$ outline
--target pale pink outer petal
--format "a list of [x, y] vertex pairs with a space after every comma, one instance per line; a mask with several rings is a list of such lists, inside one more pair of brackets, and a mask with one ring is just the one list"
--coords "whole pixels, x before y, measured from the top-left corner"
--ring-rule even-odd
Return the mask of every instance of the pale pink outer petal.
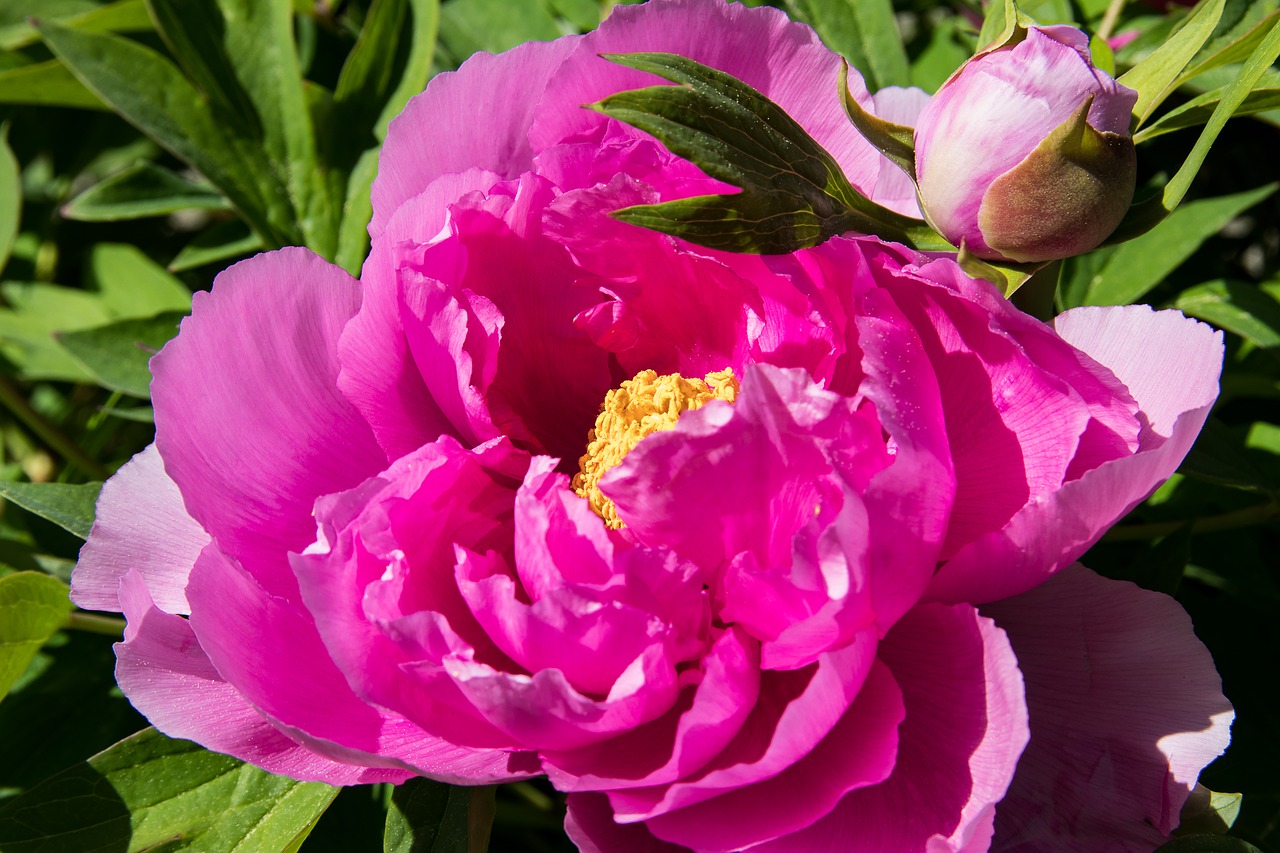
[[293, 738], [318, 753], [347, 763], [410, 769], [439, 780], [460, 784], [482, 784], [527, 777], [537, 771], [525, 757], [500, 750], [467, 749], [433, 736], [399, 714], [359, 699], [329, 656], [310, 614], [301, 606], [265, 592], [251, 576], [211, 544], [197, 562], [187, 591], [193, 607], [190, 626], [215, 667], [256, 709]]
[[105, 483], [97, 503], [95, 521], [71, 578], [71, 600], [84, 609], [120, 612], [124, 609], [117, 595], [121, 579], [132, 570], [138, 570], [158, 608], [168, 613], [189, 614], [185, 591], [187, 577], [199, 553], [209, 541], [209, 535], [186, 513], [179, 490], [166, 473], [154, 443], [135, 456]]
[[1223, 348], [1221, 333], [1176, 311], [1154, 311], [1146, 305], [1107, 308], [1089, 307], [1065, 312], [1054, 323], [1062, 338], [1114, 372], [1132, 393], [1145, 419], [1137, 454], [1106, 462], [1040, 499], [1029, 502], [1002, 528], [965, 545], [941, 567], [926, 595], [930, 600], [983, 602], [994, 601], [1026, 591], [1080, 556], [1113, 524], [1143, 500], [1174, 472], [1197, 436], [1217, 395]]
[[[853, 185], [869, 193], [874, 189], [880, 154], [855, 131], [845, 115], [838, 99], [839, 56], [827, 49], [808, 26], [790, 21], [782, 11], [766, 7], [750, 8], [743, 4], [682, 0], [661, 0], [638, 6], [618, 5], [598, 30], [585, 36], [549, 84], [529, 135], [535, 149], [545, 148], [602, 120], [599, 115], [580, 108], [615, 92], [667, 82], [653, 76], [627, 69], [600, 58], [599, 54], [655, 51], [679, 54], [737, 77], [776, 102], [838, 161]], [[860, 76], [852, 68], [849, 75], [851, 93], [861, 102], [869, 98]]]
[[190, 739], [214, 751], [230, 754], [271, 772], [303, 781], [321, 781], [335, 786], [387, 782], [399, 784], [416, 773], [404, 767], [370, 767], [334, 761], [307, 748], [278, 730], [221, 677], [202, 649], [187, 620], [156, 608], [140, 573], [130, 571], [120, 582], [120, 602], [128, 620], [123, 643], [116, 644], [118, 683], [131, 702], [159, 730], [170, 737]]
[[378, 175], [372, 186], [373, 217], [369, 227], [370, 235], [377, 239], [398, 207], [444, 174], [480, 167], [508, 179], [531, 168], [534, 152], [527, 135], [547, 81], [579, 41], [575, 35], [548, 42], [528, 42], [497, 56], [477, 52], [455, 72], [435, 75], [424, 92], [414, 97], [391, 123], [379, 159]]
[[997, 808], [995, 850], [1045, 853], [1146, 853], [1165, 840], [1201, 770], [1227, 747], [1233, 714], [1207, 649], [1195, 638], [1188, 615], [1173, 599], [1128, 583], [1108, 580], [1075, 563], [1029, 592], [982, 608], [1008, 633], [1025, 679], [1032, 737], [1006, 799]]
[[1022, 679], [1007, 636], [989, 619], [983, 618], [972, 607], [924, 605], [909, 612], [881, 643], [877, 656], [888, 666], [902, 691], [907, 715], [900, 728], [897, 762], [892, 775], [883, 783], [851, 792], [825, 817], [796, 833], [751, 849], [765, 853], [958, 853], [982, 849], [982, 838], [990, 832], [992, 807], [1004, 796], [1029, 735]]
[[344, 271], [302, 248], [265, 253], [232, 266], [216, 278], [211, 293], [196, 293], [191, 316], [183, 320], [178, 336], [151, 360], [158, 451], [168, 473], [181, 490], [187, 511], [229, 554], [251, 566], [257, 581], [274, 594], [289, 594], [297, 587], [284, 555], [307, 546], [316, 536], [311, 510], [316, 497], [354, 485], [385, 467], [386, 460], [365, 421], [337, 389], [337, 342], [343, 327], [360, 306], [360, 285]]

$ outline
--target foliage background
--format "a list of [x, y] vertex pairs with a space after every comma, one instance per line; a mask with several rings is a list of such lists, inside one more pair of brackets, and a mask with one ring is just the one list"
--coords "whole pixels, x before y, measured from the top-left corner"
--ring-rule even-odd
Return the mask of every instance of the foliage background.
[[[594, 28], [612, 3], [568, 0], [0, 0], [0, 496], [0, 626], [0, 850], [222, 849], [251, 841], [262, 849], [467, 850], [467, 827], [494, 811], [492, 850], [566, 850], [558, 794], [530, 782], [475, 793], [427, 783], [343, 789], [293, 783], [147, 732], [111, 748], [147, 726], [114, 687], [112, 645], [122, 623], [68, 610], [65, 588], [101, 482], [152, 438], [146, 362], [220, 268], [262, 249], [301, 243], [357, 273], [367, 245], [368, 191], [386, 122], [435, 73], [456, 67], [467, 55]], [[1280, 235], [1280, 75], [1272, 68], [1249, 101], [1251, 116], [1230, 121], [1177, 214], [1138, 241], [1069, 261], [1019, 297], [1042, 316], [1074, 305], [1140, 302], [1179, 308], [1227, 330], [1227, 354], [1222, 396], [1200, 441], [1178, 474], [1083, 560], [1098, 571], [1176, 595], [1214, 656], [1237, 714], [1232, 747], [1202, 778], [1211, 789], [1245, 793], [1232, 834], [1265, 850], [1280, 849], [1280, 709], [1275, 700], [1280, 638]], [[974, 50], [982, 12], [975, 0], [779, 0], [792, 17], [810, 22], [877, 87], [914, 84], [932, 91]], [[1185, 6], [1116, 0], [1037, 0], [1021, 7], [1041, 23], [1071, 22], [1112, 35], [1137, 35], [1113, 56], [1121, 72], [1159, 45], [1188, 14]], [[1239, 63], [1277, 20], [1280, 0], [1228, 0], [1221, 22], [1160, 114], [1233, 80]], [[1178, 169], [1197, 135], [1157, 116], [1139, 148], [1140, 183], [1155, 187]]]

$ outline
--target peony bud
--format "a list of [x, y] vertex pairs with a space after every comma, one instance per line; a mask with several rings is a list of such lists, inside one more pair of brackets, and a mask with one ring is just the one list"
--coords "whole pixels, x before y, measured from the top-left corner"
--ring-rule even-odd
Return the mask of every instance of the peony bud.
[[964, 245], [976, 256], [993, 260], [1036, 262], [1076, 255], [1096, 247], [1116, 228], [1128, 209], [1135, 187], [1135, 151], [1128, 129], [1137, 94], [1092, 66], [1086, 35], [1071, 26], [1027, 28], [1024, 38], [972, 58], [945, 83], [920, 114], [915, 133], [916, 167], [922, 208], [930, 224], [951, 242]]

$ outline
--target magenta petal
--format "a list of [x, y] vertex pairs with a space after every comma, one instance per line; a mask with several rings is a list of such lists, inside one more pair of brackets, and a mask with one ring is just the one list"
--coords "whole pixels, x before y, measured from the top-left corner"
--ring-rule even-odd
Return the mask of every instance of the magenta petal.
[[[500, 55], [475, 54], [455, 72], [435, 75], [424, 92], [412, 99], [390, 126], [379, 159], [378, 175], [372, 187], [373, 217], [369, 227], [371, 236], [378, 237], [397, 208], [442, 175], [479, 167], [509, 178], [530, 168], [534, 154], [526, 135], [547, 80], [579, 41], [575, 36], [548, 42], [529, 42]], [[451, 120], [446, 131], [442, 132], [441, 117], [483, 116], [485, 120]]]
[[[310, 750], [280, 732], [221, 677], [204, 652], [186, 620], [155, 608], [141, 575], [133, 571], [124, 576], [120, 585], [120, 602], [128, 620], [124, 642], [116, 645], [116, 679], [132, 704], [162, 732], [170, 737], [191, 739], [212, 750], [229, 754], [275, 773], [306, 781], [321, 781], [335, 786], [384, 782], [400, 783], [416, 773], [404, 767], [375, 768], [337, 762]], [[191, 714], [193, 703], [198, 703], [200, 714]]]
[[934, 600], [983, 602], [996, 600], [1028, 590], [1061, 567], [1076, 559], [1108, 528], [1151, 493], [1176, 470], [1202, 426], [1218, 390], [1217, 380], [1222, 364], [1222, 334], [1175, 311], [1154, 311], [1147, 305], [1110, 308], [1082, 308], [1064, 313], [1055, 324], [1063, 338], [1114, 372], [1137, 401], [1142, 425], [1137, 453], [1107, 461], [1022, 508], [1003, 529], [988, 534], [964, 546], [939, 570], [927, 594]]
[[194, 569], [188, 591], [194, 609], [191, 624], [200, 643], [224, 678], [235, 684], [244, 697], [296, 740], [327, 757], [369, 766], [408, 767], [446, 782], [476, 784], [526, 777], [534, 771], [520, 763], [522, 756], [499, 750], [467, 749], [436, 738], [397, 713], [360, 701], [326, 651], [310, 614], [295, 604], [269, 594], [213, 545], [203, 552]]
[[687, 848], [656, 839], [649, 831], [645, 823], [619, 824], [614, 820], [612, 809], [605, 794], [591, 792], [570, 794], [567, 800], [565, 831], [581, 853], [670, 853], [687, 853]]
[[753, 849], [769, 853], [842, 853], [850, 850], [943, 853], [982, 850], [991, 830], [992, 807], [1003, 798], [1028, 737], [1027, 716], [1021, 676], [1005, 633], [970, 607], [927, 605], [914, 609], [899, 622], [881, 644], [878, 656], [889, 668], [902, 691], [907, 715], [898, 732], [898, 757], [893, 773], [884, 783], [850, 792], [828, 815], [807, 828]]
[[1207, 650], [1193, 635], [1190, 618], [1172, 598], [1124, 582], [1108, 581], [1076, 563], [1033, 590], [982, 608], [1008, 633], [1025, 679], [1032, 736], [1009, 792], [997, 811], [997, 851], [1087, 853], [1100, 850], [1145, 853], [1165, 840], [1202, 768], [1226, 749], [1233, 713]]
[[203, 547], [209, 542], [209, 535], [187, 514], [178, 488], [164, 471], [163, 463], [153, 444], [132, 458], [104, 486], [98, 501], [94, 524], [71, 578], [71, 598], [78, 606], [89, 610], [122, 611], [117, 591], [122, 577], [133, 569], [140, 573], [156, 606], [167, 613], [190, 613], [184, 590], [190, 570]]
[[898, 750], [898, 726], [904, 715], [902, 695], [886, 666], [874, 663], [854, 703], [827, 736], [808, 754], [772, 778], [733, 790], [707, 801], [660, 815], [647, 821], [650, 831], [657, 837], [703, 851], [732, 851], [804, 828], [827, 813], [850, 790], [882, 782], [893, 769]]
[[253, 566], [256, 578], [272, 593], [287, 593], [297, 588], [284, 556], [312, 542], [316, 528], [310, 512], [316, 497], [355, 484], [387, 464], [366, 423], [337, 389], [337, 341], [343, 327], [360, 305], [360, 285], [339, 268], [302, 249], [284, 249], [245, 260], [218, 275], [211, 293], [196, 293], [191, 317], [183, 320], [179, 334], [151, 361], [158, 449], [168, 473], [181, 490], [187, 511], [233, 556]]

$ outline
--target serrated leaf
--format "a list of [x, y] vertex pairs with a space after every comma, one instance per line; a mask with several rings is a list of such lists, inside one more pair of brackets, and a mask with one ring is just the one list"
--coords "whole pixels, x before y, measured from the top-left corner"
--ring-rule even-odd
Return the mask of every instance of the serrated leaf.
[[38, 25], [42, 35], [55, 54], [104, 102], [163, 147], [198, 170], [216, 186], [269, 245], [280, 246], [300, 243], [288, 194], [273, 171], [260, 142], [237, 133], [236, 128], [214, 112], [208, 101], [172, 63], [144, 45], [111, 35], [81, 32], [46, 21]]
[[0, 806], [0, 848], [7, 853], [26, 853], [52, 849], [145, 851], [162, 845], [168, 850], [258, 851], [288, 849], [308, 833], [338, 791], [319, 782], [304, 783], [273, 775], [231, 757], [207, 751], [192, 742], [169, 739], [148, 728], [86, 761], [49, 779]]
[[384, 852], [389, 853], [468, 853], [468, 820], [473, 789], [454, 786], [424, 778], [413, 778], [395, 788], [388, 811], [384, 834]]
[[1087, 305], [1125, 305], [1140, 299], [1197, 250], [1203, 242], [1218, 232], [1231, 220], [1275, 191], [1277, 185], [1273, 184], [1240, 193], [1188, 203], [1175, 210], [1156, 228], [1119, 246], [1111, 253], [1107, 262], [1088, 284], [1083, 303]]
[[777, 105], [736, 78], [679, 56], [656, 53], [606, 56], [613, 61], [681, 84], [614, 93], [591, 108], [652, 134], [676, 154], [692, 161], [710, 176], [740, 188], [737, 194], [699, 197], [658, 204], [632, 207], [613, 212], [616, 218], [716, 249], [767, 254], [785, 253], [820, 243], [834, 235], [854, 231], [940, 250], [948, 245], [921, 222], [882, 208], [854, 190], [834, 159]]
[[1143, 123], [1173, 90], [1179, 77], [1192, 59], [1211, 36], [1222, 14], [1225, 0], [1201, 0], [1200, 4], [1177, 32], [1149, 56], [1120, 77], [1116, 81], [1137, 91], [1138, 97], [1133, 112], [1139, 124]]
[[68, 588], [62, 581], [38, 572], [20, 572], [0, 578], [0, 701], [4, 698], [39, 650], [64, 623], [72, 607], [68, 597]]
[[[1176, 130], [1202, 125], [1208, 122], [1222, 99], [1226, 87], [1221, 87], [1201, 94], [1163, 115], [1134, 135], [1135, 144], [1142, 143]], [[1252, 90], [1233, 112], [1231, 117], [1245, 116], [1280, 108], [1280, 89], [1274, 88]]]
[[1212, 834], [1179, 837], [1157, 848], [1153, 853], [1263, 853], [1257, 847], [1239, 838]]
[[107, 106], [89, 90], [59, 60], [50, 60], [0, 72], [0, 103], [68, 107], [81, 109], [108, 110]]
[[1260, 347], [1280, 347], [1280, 302], [1251, 283], [1217, 280], [1186, 289], [1175, 300], [1174, 307], [1191, 316], [1196, 317], [1240, 336]]
[[172, 272], [180, 272], [211, 264], [222, 264], [228, 260], [257, 252], [266, 248], [259, 237], [240, 221], [231, 220], [217, 223], [201, 231], [192, 241], [181, 249], [167, 267]]
[[230, 207], [225, 198], [211, 187], [193, 183], [165, 168], [145, 162], [137, 164], [90, 187], [65, 204], [61, 212], [65, 218], [82, 221], [117, 221], [164, 215], [187, 209], [221, 210]]
[[22, 185], [18, 162], [8, 143], [8, 124], [0, 125], [0, 272], [6, 265], [19, 229], [22, 204]]
[[60, 334], [57, 339], [103, 387], [144, 399], [148, 399], [151, 376], [148, 364], [151, 357], [171, 338], [177, 333], [179, 323], [185, 314], [180, 312], [167, 312], [154, 317], [121, 320], [104, 326]]
[[164, 311], [188, 312], [191, 304], [191, 293], [183, 283], [133, 245], [125, 244], [100, 243], [94, 245], [90, 252], [86, 272], [87, 283], [99, 290], [104, 306], [113, 316], [122, 318], [151, 316]]
[[56, 524], [81, 539], [87, 539], [94, 517], [95, 503], [102, 486], [102, 482], [79, 484], [49, 483], [32, 483], [9, 481], [0, 481], [0, 496], [29, 511]]
[[810, 24], [829, 48], [842, 56], [861, 73], [869, 89], [873, 92], [887, 86], [910, 86], [910, 71], [901, 35], [898, 30], [892, 3], [884, 0], [786, 0], [786, 8], [793, 18]]

